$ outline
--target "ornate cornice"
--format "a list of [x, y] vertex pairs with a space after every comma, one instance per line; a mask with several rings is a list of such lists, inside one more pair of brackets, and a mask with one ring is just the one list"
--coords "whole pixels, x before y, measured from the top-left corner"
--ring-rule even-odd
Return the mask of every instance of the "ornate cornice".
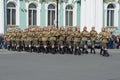
[[104, 0], [105, 3], [114, 2], [117, 0]]

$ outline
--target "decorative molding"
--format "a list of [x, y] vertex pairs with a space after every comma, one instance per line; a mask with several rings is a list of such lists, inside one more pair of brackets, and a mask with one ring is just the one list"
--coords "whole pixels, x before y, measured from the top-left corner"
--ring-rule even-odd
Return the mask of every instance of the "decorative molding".
[[117, 0], [104, 0], [105, 3], [114, 2]]

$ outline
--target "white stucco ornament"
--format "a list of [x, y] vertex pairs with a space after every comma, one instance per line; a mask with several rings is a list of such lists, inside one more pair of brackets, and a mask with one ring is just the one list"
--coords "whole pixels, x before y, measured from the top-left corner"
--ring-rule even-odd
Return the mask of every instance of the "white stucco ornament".
[[105, 3], [114, 2], [116, 1], [114, 0], [104, 0]]

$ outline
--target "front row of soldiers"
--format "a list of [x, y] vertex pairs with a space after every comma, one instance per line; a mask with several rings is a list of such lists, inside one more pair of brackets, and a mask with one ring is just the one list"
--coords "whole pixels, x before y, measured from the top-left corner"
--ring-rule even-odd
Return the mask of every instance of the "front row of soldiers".
[[[7, 41], [7, 45], [9, 51], [11, 49], [14, 50], [22, 51], [23, 50], [31, 52], [34, 51], [47, 53], [50, 52], [54, 54], [57, 52], [59, 52], [61, 54], [68, 53], [70, 54], [81, 55], [81, 53], [85, 53], [88, 54], [87, 47], [87, 42], [89, 38], [91, 41], [91, 48], [90, 53], [96, 53], [95, 50], [95, 42], [98, 38], [100, 40], [101, 44], [100, 54], [104, 56], [109, 56], [109, 55], [107, 51], [107, 47], [108, 39], [112, 37], [111, 36], [106, 30], [106, 28], [102, 28], [101, 32], [99, 34], [95, 31], [95, 27], [92, 27], [91, 31], [89, 32], [87, 31], [87, 27], [84, 27], [82, 32], [80, 32], [80, 28], [76, 27], [75, 28], [74, 32], [72, 28], [73, 27], [68, 27], [66, 31], [64, 27], [60, 27], [60, 30], [54, 27], [44, 27], [43, 29], [39, 28], [29, 27], [23, 31], [19, 30], [16, 30], [8, 31], [6, 35]], [[81, 41], [83, 45], [81, 47], [80, 45]], [[81, 49], [82, 47], [82, 51]]]

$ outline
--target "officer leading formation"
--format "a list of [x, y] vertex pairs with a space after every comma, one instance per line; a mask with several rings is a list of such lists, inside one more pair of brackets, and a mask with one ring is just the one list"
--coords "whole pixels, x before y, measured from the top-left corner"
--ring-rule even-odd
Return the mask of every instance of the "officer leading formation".
[[101, 30], [102, 31], [98, 34], [94, 26], [92, 27], [90, 32], [87, 31], [87, 27], [86, 26], [84, 27], [82, 32], [80, 32], [80, 28], [78, 27], [68, 27], [66, 30], [63, 26], [58, 29], [56, 27], [52, 26], [50, 27], [46, 27], [42, 28], [38, 27], [29, 27], [27, 28], [23, 31], [19, 29], [14, 29], [8, 30], [8, 32], [6, 34], [7, 44], [7, 48], [8, 50], [19, 51], [35, 52], [39, 53], [42, 52], [47, 54], [48, 53], [57, 54], [55, 53], [64, 54], [72, 54], [77, 55], [86, 54], [90, 53], [88, 51], [88, 47], [87, 43], [89, 39], [91, 41], [90, 52], [92, 54], [96, 54], [95, 47], [95, 41], [98, 39], [101, 45], [100, 51], [100, 55], [105, 56], [109, 56], [109, 54], [107, 50], [107, 45], [108, 41], [111, 37], [111, 34], [108, 32], [107, 32], [106, 28], [103, 27]]

